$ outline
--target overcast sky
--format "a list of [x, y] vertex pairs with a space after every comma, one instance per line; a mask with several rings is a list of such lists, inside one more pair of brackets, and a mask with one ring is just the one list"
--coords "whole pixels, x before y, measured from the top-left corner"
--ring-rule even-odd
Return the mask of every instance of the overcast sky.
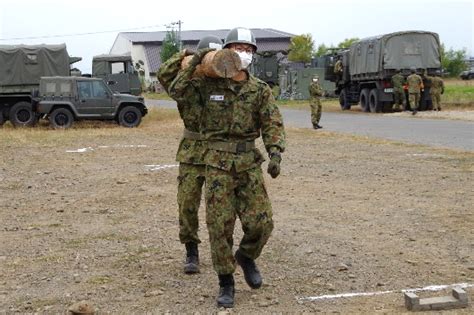
[[[202, 0], [198, 1], [168, 0], [155, 1], [91, 0], [74, 1], [54, 0], [16, 1], [0, 0], [0, 44], [33, 44], [46, 43], [51, 44], [66, 43], [70, 55], [83, 57], [83, 61], [75, 65], [86, 73], [90, 73], [92, 56], [109, 52], [119, 30], [128, 31], [166, 31], [166, 25], [181, 20], [183, 30], [199, 30], [228, 29], [238, 26], [253, 28], [271, 28], [299, 35], [311, 33], [316, 47], [320, 44], [335, 45], [347, 38], [362, 38], [391, 32], [407, 30], [421, 30], [437, 32], [447, 49], [466, 49], [469, 55], [474, 55], [474, 0], [398, 0], [394, 1], [364, 0], [351, 1], [341, 0], [310, 0], [262, 1], [254, 0], [216, 1]], [[26, 39], [28, 37], [35, 37], [98, 32], [104, 32], [99, 34]]]

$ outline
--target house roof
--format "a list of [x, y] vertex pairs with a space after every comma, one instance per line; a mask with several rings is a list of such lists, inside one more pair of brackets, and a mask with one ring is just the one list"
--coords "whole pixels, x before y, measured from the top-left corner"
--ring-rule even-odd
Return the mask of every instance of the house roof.
[[[119, 33], [119, 37], [120, 36], [124, 37], [134, 43], [157, 42], [163, 42], [166, 36], [167, 31], [159, 31], [157, 32], [125, 32]], [[221, 30], [191, 30], [181, 31], [181, 39], [183, 42], [188, 41], [198, 41], [202, 38], [206, 36], [213, 35], [218, 37], [224, 40], [226, 35], [229, 31], [229, 29], [223, 29]], [[290, 38], [296, 35], [288, 33], [270, 28], [265, 28], [261, 29], [251, 29], [257, 41], [260, 39], [267, 39]]]

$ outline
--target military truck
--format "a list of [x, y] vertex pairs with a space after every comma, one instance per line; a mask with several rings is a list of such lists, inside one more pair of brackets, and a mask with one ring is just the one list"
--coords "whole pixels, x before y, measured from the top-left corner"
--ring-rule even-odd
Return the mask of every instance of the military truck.
[[[39, 88], [43, 77], [80, 75], [80, 71], [70, 69], [70, 65], [83, 59], [79, 57], [70, 57], [64, 44], [57, 45], [0, 45], [0, 127], [8, 120], [15, 126], [33, 126], [39, 118], [37, 107], [39, 100]], [[110, 69], [120, 69], [121, 62], [125, 73], [115, 73], [111, 71], [111, 77], [104, 75], [102, 79], [110, 81], [111, 86], [116, 86], [119, 92], [124, 92], [128, 89], [134, 92], [139, 91], [140, 83], [135, 89], [137, 77], [136, 72], [132, 71], [130, 56], [114, 56], [106, 55], [96, 61], [97, 74], [104, 73]], [[74, 118], [85, 118], [84, 113], [80, 113]], [[96, 109], [90, 108], [93, 116]], [[54, 96], [61, 98], [60, 94]], [[105, 69], [102, 73], [101, 68]], [[113, 93], [109, 91], [110, 96]]]
[[94, 56], [92, 63], [92, 77], [102, 78], [109, 86], [111, 90], [115, 92], [136, 95], [141, 95], [141, 83], [139, 79], [137, 71], [135, 69], [130, 55], [122, 55], [104, 54], [102, 55]]
[[267, 51], [262, 53], [258, 52], [255, 56], [255, 62], [252, 63], [252, 69], [255, 76], [268, 84], [272, 87], [279, 83], [279, 79], [278, 72], [279, 74], [280, 61], [281, 57], [278, 52], [269, 52]]
[[[326, 56], [325, 78], [336, 83], [336, 93], [339, 97], [339, 101], [342, 109], [349, 109], [360, 102], [361, 109], [366, 112], [373, 112], [390, 111], [394, 102], [393, 89], [391, 78], [399, 68], [404, 76], [408, 76], [412, 67], [416, 68], [416, 73], [421, 74], [425, 69], [430, 76], [441, 72], [441, 47], [438, 33], [423, 31], [403, 31], [363, 39], [352, 44], [349, 49], [341, 50]], [[431, 101], [427, 86], [421, 95], [420, 110], [428, 109]], [[339, 74], [334, 73], [334, 65], [337, 59], [342, 59], [343, 67], [343, 72]]]
[[144, 103], [144, 98], [125, 94], [115, 93], [109, 89], [102, 79], [98, 78], [74, 77], [56, 77], [42, 77], [40, 81], [39, 90], [39, 96], [35, 111], [43, 117], [48, 119], [52, 128], [60, 129], [70, 128], [75, 120], [93, 119], [100, 120], [114, 120], [121, 125], [125, 127], [136, 127], [140, 124], [142, 117], [147, 114], [147, 109]]
[[30, 46], [24, 45], [13, 46], [9, 45], [0, 45], [0, 126], [8, 119], [14, 126], [31, 126], [35, 124], [37, 120], [37, 116], [35, 112], [35, 99], [38, 95], [38, 90], [41, 76], [70, 76], [70, 63], [81, 60], [81, 58], [74, 57], [70, 58], [64, 44], [58, 45], [34, 45]]

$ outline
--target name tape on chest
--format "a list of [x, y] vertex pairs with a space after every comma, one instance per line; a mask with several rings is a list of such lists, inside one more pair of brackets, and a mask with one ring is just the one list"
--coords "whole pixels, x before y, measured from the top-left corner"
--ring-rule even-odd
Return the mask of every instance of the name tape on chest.
[[210, 95], [210, 100], [213, 101], [224, 101], [224, 95]]

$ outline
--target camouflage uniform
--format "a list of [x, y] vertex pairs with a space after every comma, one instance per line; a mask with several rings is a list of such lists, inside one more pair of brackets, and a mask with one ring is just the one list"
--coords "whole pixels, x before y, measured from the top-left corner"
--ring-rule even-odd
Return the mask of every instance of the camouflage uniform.
[[237, 215], [240, 219], [244, 235], [238, 248], [244, 256], [255, 259], [259, 256], [273, 229], [272, 210], [263, 179], [261, 164], [265, 159], [255, 146], [254, 141], [261, 133], [267, 152], [283, 152], [285, 147], [285, 134], [281, 115], [274, 101], [271, 89], [267, 84], [247, 73], [249, 79], [239, 82], [228, 79], [216, 79], [205, 77], [191, 77], [196, 66], [191, 66], [180, 73], [169, 89], [170, 96], [178, 101], [193, 106], [200, 105], [204, 112], [202, 130], [205, 133], [209, 148], [205, 156], [206, 170], [206, 219], [211, 246], [211, 251], [214, 269], [219, 275], [232, 274], [235, 270], [235, 261], [232, 251], [234, 226]]
[[[179, 210], [179, 236], [181, 243], [200, 243], [198, 232], [199, 225], [198, 220], [198, 212], [200, 204], [202, 189], [205, 179], [205, 173], [204, 154], [207, 147], [202, 135], [200, 135], [199, 131], [201, 116], [201, 108], [198, 106], [184, 106], [178, 102], [177, 106], [185, 127], [183, 137], [180, 142], [176, 157], [179, 164], [178, 189], [177, 198]], [[169, 86], [180, 70], [182, 60], [185, 56], [185, 52], [180, 52], [174, 55], [161, 66], [158, 75], [158, 79], [165, 89], [168, 90]]]
[[431, 80], [431, 84], [430, 93], [433, 105], [433, 110], [441, 110], [441, 96], [444, 92], [444, 84], [442, 79], [438, 77], [427, 77]]
[[405, 79], [403, 75], [399, 73], [394, 74], [391, 79], [393, 88], [394, 102], [394, 106], [395, 104], [394, 110], [400, 110], [400, 109], [404, 110], [406, 108], [404, 107], [405, 93], [403, 87], [405, 83]]
[[319, 125], [319, 120], [320, 122], [322, 108], [320, 98], [323, 94], [323, 91], [319, 83], [320, 82], [315, 82], [313, 80], [309, 86], [310, 100], [311, 116], [311, 120], [313, 127]]
[[423, 89], [423, 82], [421, 77], [415, 73], [412, 74], [407, 77], [409, 97], [410, 106], [412, 110], [417, 110], [419, 105], [421, 89]]

